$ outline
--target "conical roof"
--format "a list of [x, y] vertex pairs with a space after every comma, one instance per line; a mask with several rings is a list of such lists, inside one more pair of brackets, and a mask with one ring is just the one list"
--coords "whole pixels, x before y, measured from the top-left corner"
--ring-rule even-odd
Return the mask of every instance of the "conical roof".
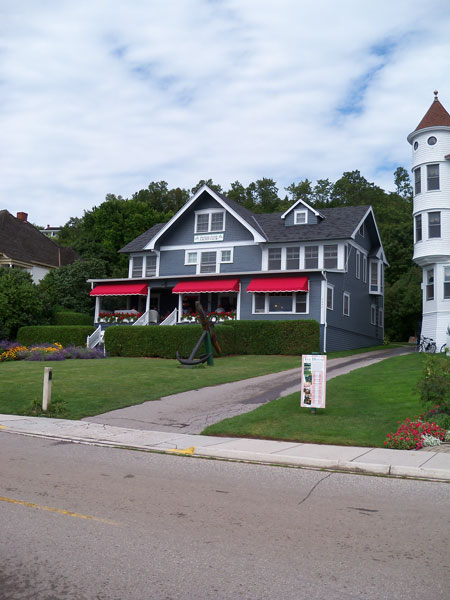
[[430, 127], [441, 126], [445, 126], [450, 127], [450, 115], [440, 102], [438, 99], [438, 92], [434, 91], [435, 97], [433, 102], [425, 115], [420, 122], [415, 131], [426, 128]]

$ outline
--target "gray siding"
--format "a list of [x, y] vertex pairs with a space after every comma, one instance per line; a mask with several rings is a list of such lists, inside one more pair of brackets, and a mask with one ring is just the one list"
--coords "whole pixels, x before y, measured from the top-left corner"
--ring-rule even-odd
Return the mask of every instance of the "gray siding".
[[294, 218], [294, 216], [295, 210], [306, 210], [307, 212], [307, 224], [317, 224], [319, 220], [317, 216], [310, 210], [302, 206], [300, 206], [296, 209], [293, 209], [285, 218], [285, 225], [287, 226], [291, 226], [295, 225]]
[[[195, 227], [195, 212], [199, 210], [212, 209], [220, 209], [224, 208], [208, 194], [204, 193], [195, 204], [195, 207], [191, 207], [158, 241], [158, 246], [173, 245], [190, 245], [194, 244]], [[253, 240], [253, 234], [226, 210], [225, 223], [224, 242]], [[212, 247], [215, 242], [211, 242]]]
[[[254, 246], [238, 246], [234, 248], [233, 259], [233, 263], [224, 263], [220, 264], [220, 273], [232, 273], [246, 271], [252, 272], [261, 270], [261, 250], [259, 246], [255, 244]], [[185, 265], [185, 250], [167, 250], [160, 253], [160, 276], [191, 275], [196, 275], [196, 266], [192, 265]], [[211, 244], [211, 250], [215, 250], [218, 245]], [[214, 274], [207, 274], [208, 277]]]
[[253, 294], [247, 292], [247, 287], [252, 278], [250, 277], [241, 277], [241, 311], [240, 316], [241, 320], [291, 320], [314, 319], [320, 322], [321, 286], [321, 276], [313, 274], [310, 278], [309, 287], [310, 285], [309, 298], [309, 312], [305, 314], [252, 314], [252, 298]]

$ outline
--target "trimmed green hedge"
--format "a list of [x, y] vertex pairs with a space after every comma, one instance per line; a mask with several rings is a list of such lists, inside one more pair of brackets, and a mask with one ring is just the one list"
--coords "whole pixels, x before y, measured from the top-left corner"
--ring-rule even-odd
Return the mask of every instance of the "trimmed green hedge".
[[[263, 354], [298, 355], [320, 351], [320, 331], [318, 322], [311, 320], [293, 321], [238, 321], [216, 326], [215, 330], [223, 355], [241, 354]], [[105, 331], [105, 342], [108, 355], [113, 356], [175, 358], [177, 349], [183, 358], [189, 355], [202, 333], [202, 328], [198, 325], [179, 325], [170, 327], [149, 326], [145, 327], [113, 326]], [[202, 347], [198, 353], [204, 352]]]
[[84, 313], [67, 311], [65, 312], [56, 312], [52, 320], [52, 325], [58, 326], [79, 325], [93, 326], [93, 317]]
[[63, 347], [72, 346], [85, 346], [87, 337], [93, 333], [95, 329], [93, 326], [77, 325], [69, 326], [28, 326], [20, 328], [17, 334], [17, 340], [22, 344], [26, 346], [34, 344], [59, 342]]

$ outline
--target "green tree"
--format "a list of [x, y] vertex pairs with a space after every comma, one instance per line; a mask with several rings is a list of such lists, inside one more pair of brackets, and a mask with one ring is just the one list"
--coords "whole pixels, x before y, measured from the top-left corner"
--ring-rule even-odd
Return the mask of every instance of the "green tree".
[[50, 306], [55, 307], [59, 307], [77, 312], [88, 313], [92, 312], [94, 307], [94, 301], [89, 294], [91, 285], [87, 283], [87, 279], [92, 278], [96, 279], [106, 277], [107, 269], [104, 261], [96, 258], [89, 259], [76, 261], [70, 265], [63, 266], [49, 272], [38, 284], [39, 292], [43, 300]]
[[216, 184], [211, 180], [213, 179], [209, 179], [207, 180], [200, 180], [191, 190], [191, 194], [194, 195], [203, 185], [207, 185], [213, 190], [217, 192], [222, 193], [222, 188], [220, 185]]
[[390, 339], [406, 341], [410, 336], [417, 335], [419, 326], [422, 316], [422, 294], [421, 289], [422, 275], [421, 270], [418, 266], [413, 265], [392, 284], [387, 284], [385, 290], [385, 330]]
[[51, 313], [51, 306], [45, 306], [43, 300], [39, 294], [37, 287], [33, 282], [30, 273], [18, 269], [12, 268], [0, 267], [0, 339], [4, 338], [15, 339], [18, 329], [23, 326], [44, 324], [47, 323]]

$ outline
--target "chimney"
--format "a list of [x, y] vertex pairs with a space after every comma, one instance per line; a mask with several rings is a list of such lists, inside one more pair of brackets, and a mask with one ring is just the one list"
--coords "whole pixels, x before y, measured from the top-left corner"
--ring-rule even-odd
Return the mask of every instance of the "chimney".
[[28, 214], [24, 212], [18, 212], [17, 215], [17, 219], [24, 222], [27, 222]]

